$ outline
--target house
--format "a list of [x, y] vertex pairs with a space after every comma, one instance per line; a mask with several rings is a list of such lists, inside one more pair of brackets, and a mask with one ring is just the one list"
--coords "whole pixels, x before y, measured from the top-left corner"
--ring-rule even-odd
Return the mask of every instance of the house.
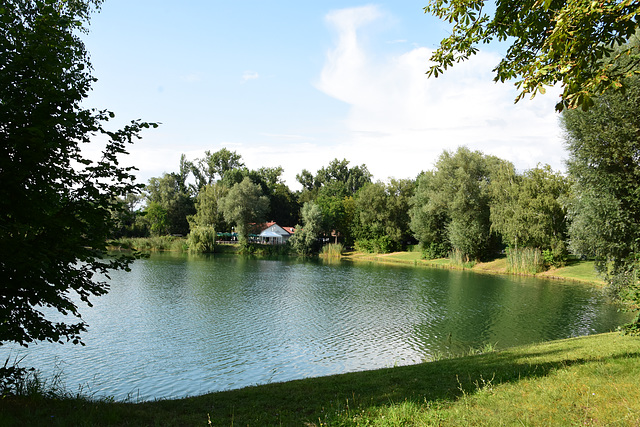
[[270, 222], [262, 224], [256, 224], [254, 228], [257, 242], [265, 244], [284, 244], [291, 236], [295, 232], [294, 227], [284, 227], [280, 226], [274, 222]]

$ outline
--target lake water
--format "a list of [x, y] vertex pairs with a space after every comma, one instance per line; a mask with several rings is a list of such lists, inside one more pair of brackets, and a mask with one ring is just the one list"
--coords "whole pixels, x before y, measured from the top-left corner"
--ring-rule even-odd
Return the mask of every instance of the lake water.
[[46, 344], [31, 345], [28, 349], [1, 347], [0, 357], [27, 355], [22, 364], [39, 368], [46, 377], [60, 371], [69, 390], [98, 395], [139, 400], [187, 396], [258, 384], [415, 363], [436, 355], [492, 344], [498, 348], [609, 331], [628, 319], [599, 292], [588, 286], [529, 278], [475, 274], [470, 272], [372, 264], [328, 263], [317, 261], [255, 259], [231, 256], [204, 256], [161, 254], [135, 262], [131, 272], [112, 273], [110, 293], [94, 300], [94, 307], [81, 310], [90, 327], [84, 338], [85, 346]]

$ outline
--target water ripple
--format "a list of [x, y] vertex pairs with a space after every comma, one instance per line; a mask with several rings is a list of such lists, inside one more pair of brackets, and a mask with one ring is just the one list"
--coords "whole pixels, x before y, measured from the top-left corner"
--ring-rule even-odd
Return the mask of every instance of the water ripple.
[[95, 301], [95, 308], [82, 311], [91, 328], [85, 337], [86, 347], [41, 344], [25, 350], [3, 345], [3, 350], [28, 355], [27, 362], [41, 368], [45, 374], [59, 365], [70, 388], [82, 387], [88, 392], [118, 398], [149, 399], [185, 396], [258, 384], [419, 362], [435, 353], [466, 349], [492, 343], [502, 347], [609, 330], [623, 319], [601, 294], [580, 285], [562, 285], [533, 279], [478, 276], [463, 272], [341, 264], [324, 265], [312, 262], [259, 260], [235, 257], [193, 257], [160, 255], [136, 262], [131, 273], [114, 273], [110, 293]]

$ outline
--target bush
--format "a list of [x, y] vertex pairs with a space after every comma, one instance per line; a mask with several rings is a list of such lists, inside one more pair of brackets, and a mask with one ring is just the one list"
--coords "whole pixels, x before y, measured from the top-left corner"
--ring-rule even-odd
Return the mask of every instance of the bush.
[[355, 248], [357, 252], [372, 253], [388, 253], [392, 251], [393, 247], [393, 243], [389, 237], [385, 235], [370, 239], [360, 239], [356, 240], [355, 244]]
[[188, 248], [189, 252], [204, 253], [209, 253], [214, 252], [215, 247], [216, 235], [214, 227], [210, 226], [195, 226], [188, 235], [186, 244]]
[[422, 259], [434, 259], [443, 258], [447, 257], [449, 250], [447, 244], [433, 242], [429, 244], [422, 246]]

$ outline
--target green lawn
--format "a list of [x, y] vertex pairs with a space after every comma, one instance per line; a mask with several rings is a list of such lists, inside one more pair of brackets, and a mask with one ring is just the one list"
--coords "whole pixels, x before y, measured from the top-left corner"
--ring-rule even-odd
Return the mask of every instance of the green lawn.
[[598, 425], [634, 426], [640, 423], [640, 338], [609, 333], [511, 349], [408, 366], [265, 385], [183, 399], [140, 403], [122, 403], [76, 399], [17, 398], [7, 397], [0, 401], [0, 426], [131, 425], [194, 426], [303, 426], [506, 425]]
[[[461, 268], [452, 264], [448, 258], [429, 260], [421, 259], [421, 252], [397, 252], [389, 254], [363, 254], [357, 253], [351, 254], [345, 258], [357, 261], [363, 261], [387, 263], [398, 263], [411, 265], [444, 268]], [[600, 285], [605, 284], [600, 277], [596, 274], [593, 261], [583, 261], [575, 259], [570, 259], [567, 266], [536, 274], [540, 277], [569, 280], [592, 283]], [[479, 263], [470, 268], [471, 270], [484, 273], [506, 274], [507, 263], [505, 257], [501, 257], [488, 262]]]

